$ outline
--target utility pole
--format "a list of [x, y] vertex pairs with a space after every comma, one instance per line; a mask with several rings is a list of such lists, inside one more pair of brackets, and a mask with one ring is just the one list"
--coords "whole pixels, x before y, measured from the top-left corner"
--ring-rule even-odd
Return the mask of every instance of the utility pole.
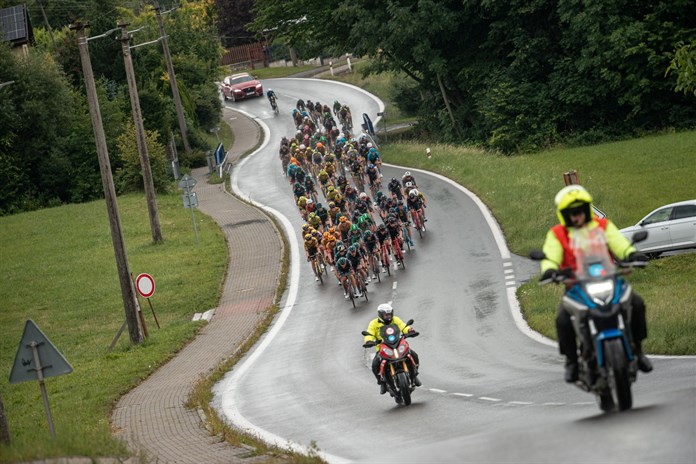
[[152, 237], [154, 243], [161, 243], [163, 240], [158, 213], [155, 190], [153, 180], [141, 110], [140, 106], [137, 86], [135, 78], [130, 49], [130, 43], [129, 34], [127, 30], [128, 23], [119, 23], [118, 26], [122, 30], [121, 40], [126, 74], [136, 135], [136, 140], [139, 153], [145, 192], [146, 194]]
[[46, 15], [45, 10], [43, 4], [41, 0], [38, 0], [38, 1], [44, 21], [45, 24], [50, 36], [54, 50], [56, 53], [58, 52], [53, 33], [52, 29]]
[[162, 42], [162, 46], [165, 57], [171, 87], [181, 134], [185, 152], [189, 153], [191, 150], [188, 139], [188, 133], [183, 108], [181, 101], [170, 53], [166, 34], [161, 14], [159, 3], [154, 0], [153, 5], [160, 31], [160, 38]]
[[[100, 168], [115, 256], [119, 278], [125, 314], [131, 342], [136, 345], [143, 341], [143, 336], [139, 325], [137, 311], [137, 298], [128, 263], [123, 234], [121, 226], [116, 196], [100, 110], [95, 82], [88, 49], [88, 40], [84, 29], [89, 26], [78, 22], [71, 25], [69, 29], [76, 30], [89, 107]], [[103, 35], [110, 34], [118, 29], [115, 29]]]

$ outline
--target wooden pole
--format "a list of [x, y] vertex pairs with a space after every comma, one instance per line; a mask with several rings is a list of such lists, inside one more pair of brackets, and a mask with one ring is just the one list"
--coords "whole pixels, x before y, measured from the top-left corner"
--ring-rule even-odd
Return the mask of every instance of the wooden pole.
[[188, 138], [188, 133], [182, 105], [175, 74], [168, 45], [167, 37], [161, 15], [160, 7], [158, 2], [154, 0], [153, 5], [156, 15], [156, 19], [159, 25], [161, 42], [167, 66], [168, 73], [178, 120], [185, 152], [190, 154], [191, 150]]
[[141, 343], [143, 338], [138, 322], [135, 288], [131, 279], [123, 234], [121, 226], [116, 196], [98, 99], [89, 53], [84, 23], [75, 23], [69, 27], [77, 32], [78, 45], [83, 71], [87, 97], [95, 139], [112, 239], [124, 306], [131, 342], [135, 344]]
[[139, 100], [138, 92], [130, 50], [130, 41], [127, 29], [128, 24], [124, 23], [118, 24], [122, 31], [121, 40], [126, 74], [133, 117], [136, 134], [136, 141], [140, 157], [140, 161], [144, 186], [147, 202], [152, 238], [154, 243], [161, 243], [163, 240], [159, 218], [155, 190], [147, 146], [146, 137]]

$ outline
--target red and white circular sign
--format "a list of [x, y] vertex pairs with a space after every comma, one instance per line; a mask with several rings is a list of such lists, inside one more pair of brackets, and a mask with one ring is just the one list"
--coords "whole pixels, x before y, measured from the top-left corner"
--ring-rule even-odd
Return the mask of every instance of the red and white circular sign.
[[140, 273], [136, 278], [136, 287], [141, 296], [145, 298], [149, 298], [154, 294], [155, 290], [155, 283], [153, 278], [149, 274], [145, 273]]

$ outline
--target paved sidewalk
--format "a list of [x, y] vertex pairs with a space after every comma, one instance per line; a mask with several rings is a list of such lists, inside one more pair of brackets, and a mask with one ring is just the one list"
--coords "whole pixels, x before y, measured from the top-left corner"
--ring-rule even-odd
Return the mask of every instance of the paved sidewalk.
[[[220, 302], [211, 321], [190, 344], [136, 388], [120, 399], [113, 413], [112, 426], [116, 435], [125, 440], [133, 453], [145, 452], [148, 462], [171, 463], [247, 463], [266, 459], [262, 456], [254, 459], [243, 458], [249, 453], [248, 449], [235, 447], [209, 435], [197, 412], [186, 409], [184, 405], [195, 382], [202, 376], [206, 376], [225, 359], [231, 356], [248, 337], [262, 318], [264, 310], [273, 303], [281, 267], [282, 243], [274, 225], [263, 213], [226, 193], [221, 184], [211, 185], [207, 183], [208, 168], [201, 168], [192, 172], [198, 182], [194, 190], [197, 194], [200, 210], [214, 219], [226, 234], [230, 259], [229, 268]], [[257, 124], [240, 113], [225, 108], [224, 119], [232, 128], [235, 140], [229, 151], [233, 161], [237, 161], [241, 155], [257, 145], [261, 132]]]

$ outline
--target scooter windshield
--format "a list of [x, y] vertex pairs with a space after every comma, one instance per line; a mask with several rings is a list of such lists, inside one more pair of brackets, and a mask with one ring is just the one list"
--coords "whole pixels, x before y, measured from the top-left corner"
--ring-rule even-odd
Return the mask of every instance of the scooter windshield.
[[584, 228], [574, 230], [571, 239], [571, 247], [574, 252], [576, 260], [576, 268], [575, 270], [576, 278], [580, 280], [600, 280], [605, 279], [615, 273], [615, 264], [609, 252], [606, 237], [604, 231], [599, 227], [592, 228], [582, 227]]

